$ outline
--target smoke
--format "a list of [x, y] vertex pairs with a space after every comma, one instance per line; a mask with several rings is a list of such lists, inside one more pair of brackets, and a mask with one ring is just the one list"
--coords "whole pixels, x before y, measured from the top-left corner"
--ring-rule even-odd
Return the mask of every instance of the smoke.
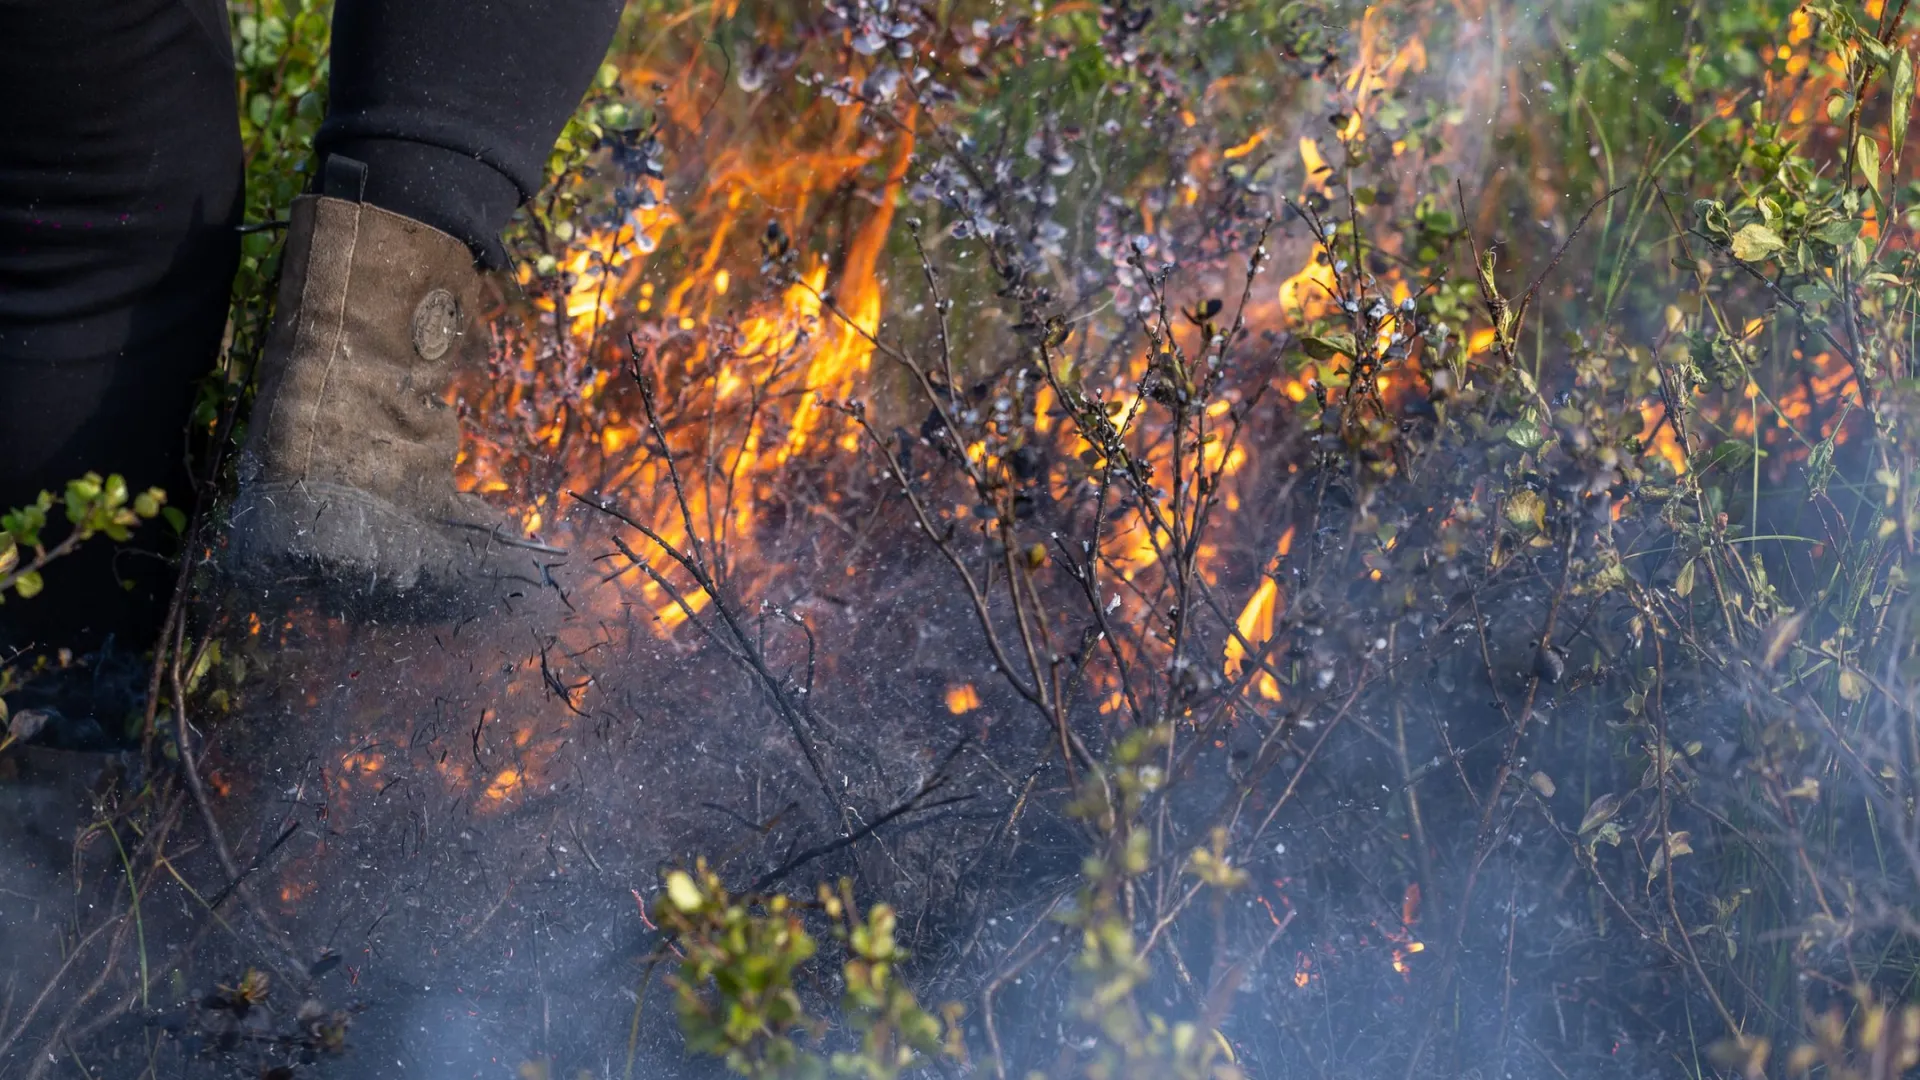
[[15, 774], [0, 784], [0, 818], [10, 826], [0, 832], [0, 955], [8, 956], [7, 982], [30, 987], [49, 973], [48, 965], [58, 961], [58, 943], [43, 932], [46, 926], [63, 920], [62, 895], [72, 893], [62, 870], [69, 864], [74, 837], [68, 830], [84, 811], [84, 787], [72, 782], [77, 778], [56, 770], [71, 760], [58, 755], [19, 755], [5, 764]]
[[83, 846], [111, 847], [110, 841], [86, 829], [95, 819], [95, 793], [110, 791], [123, 779], [127, 760], [18, 748], [0, 760], [0, 959], [0, 1076], [24, 1059], [25, 1047], [7, 1045], [19, 1030], [57, 1014], [70, 1003], [63, 997], [45, 997], [41, 992], [63, 968], [90, 976], [99, 969], [99, 952], [79, 932], [95, 923], [101, 905], [77, 891], [74, 871]]

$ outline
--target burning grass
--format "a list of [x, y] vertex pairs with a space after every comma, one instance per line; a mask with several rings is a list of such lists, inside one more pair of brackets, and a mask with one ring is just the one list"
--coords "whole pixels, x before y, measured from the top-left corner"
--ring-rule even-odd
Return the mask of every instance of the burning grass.
[[[254, 1069], [610, 1075], [693, 1075], [687, 1045], [744, 1072], [1129, 1077], [1528, 1075], [1902, 1076], [1920, 1052], [1914, 971], [1920, 856], [1913, 679], [1912, 171], [1902, 157], [1914, 81], [1904, 9], [1746, 4], [1679, 11], [1487, 4], [922, 7], [895, 4], [634, 11], [633, 25], [555, 160], [556, 181], [524, 222], [492, 367], [463, 388], [463, 481], [577, 551], [521, 609], [473, 625], [406, 629], [239, 617], [173, 649], [152, 788], [102, 809], [72, 879], [110, 918], [82, 917], [54, 987], [88, 964], [99, 980], [0, 1024], [0, 1068], [27, 1046]], [[181, 1005], [254, 966], [325, 1009]], [[221, 785], [198, 784], [199, 752], [219, 761]]]

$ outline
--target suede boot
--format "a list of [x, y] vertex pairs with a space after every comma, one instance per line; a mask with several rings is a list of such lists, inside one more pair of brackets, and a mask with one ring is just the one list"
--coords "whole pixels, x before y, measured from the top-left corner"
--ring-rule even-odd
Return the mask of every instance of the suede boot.
[[274, 321], [262, 361], [259, 389], [239, 466], [240, 492], [231, 515], [230, 558], [243, 584], [304, 595], [326, 607], [396, 617], [429, 617], [475, 608], [537, 585], [542, 575], [535, 554], [561, 552], [529, 541], [476, 496], [455, 493], [451, 474], [458, 447], [458, 420], [446, 399], [457, 364], [484, 356], [487, 337], [477, 320], [481, 280], [467, 244], [411, 219], [350, 198], [308, 194], [293, 204]]

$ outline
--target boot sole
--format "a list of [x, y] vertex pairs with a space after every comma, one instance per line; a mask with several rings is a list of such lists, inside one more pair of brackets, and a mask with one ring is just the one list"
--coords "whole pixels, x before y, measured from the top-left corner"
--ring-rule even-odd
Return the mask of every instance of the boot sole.
[[530, 566], [524, 571], [508, 555], [514, 548], [494, 542], [488, 531], [425, 520], [367, 492], [333, 483], [253, 483], [242, 490], [231, 512], [226, 564], [230, 577], [261, 599], [311, 603], [330, 614], [395, 621], [431, 621], [477, 615], [538, 585]]

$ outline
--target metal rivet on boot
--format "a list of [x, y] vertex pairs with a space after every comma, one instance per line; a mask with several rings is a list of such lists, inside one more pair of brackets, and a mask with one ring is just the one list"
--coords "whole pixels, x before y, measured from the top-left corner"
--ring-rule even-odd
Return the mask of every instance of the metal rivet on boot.
[[412, 339], [415, 350], [424, 359], [430, 361], [437, 360], [448, 351], [458, 331], [458, 305], [453, 295], [448, 289], [434, 289], [425, 296], [416, 308], [412, 321]]

